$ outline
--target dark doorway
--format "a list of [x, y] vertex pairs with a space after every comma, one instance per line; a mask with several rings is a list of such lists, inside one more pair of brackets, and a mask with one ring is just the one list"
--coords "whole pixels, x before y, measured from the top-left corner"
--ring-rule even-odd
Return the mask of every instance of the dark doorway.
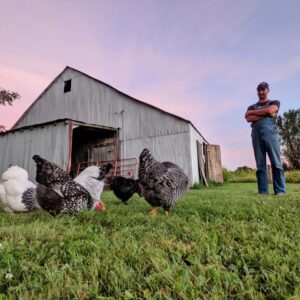
[[71, 162], [70, 173], [74, 178], [78, 172], [78, 168], [80, 163], [87, 162], [115, 160], [119, 158], [118, 136], [117, 131], [105, 129], [90, 127], [83, 126], [79, 126], [73, 130]]

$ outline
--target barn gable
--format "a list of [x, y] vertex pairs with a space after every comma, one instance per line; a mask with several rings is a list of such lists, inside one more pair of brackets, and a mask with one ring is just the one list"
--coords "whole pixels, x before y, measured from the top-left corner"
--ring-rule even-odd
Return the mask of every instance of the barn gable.
[[[13, 129], [44, 122], [50, 122], [54, 120], [66, 118], [88, 123], [97, 124], [119, 128], [124, 128], [123, 134], [128, 139], [132, 139], [184, 132], [188, 131], [191, 122], [182, 118], [164, 111], [156, 107], [131, 97], [123, 93], [103, 82], [70, 67], [66, 67], [50, 84], [45, 90], [20, 118], [13, 127]], [[69, 92], [65, 92], [65, 86], [68, 81], [72, 84]], [[163, 119], [164, 126], [160, 126]], [[205, 139], [201, 136], [204, 141]]]

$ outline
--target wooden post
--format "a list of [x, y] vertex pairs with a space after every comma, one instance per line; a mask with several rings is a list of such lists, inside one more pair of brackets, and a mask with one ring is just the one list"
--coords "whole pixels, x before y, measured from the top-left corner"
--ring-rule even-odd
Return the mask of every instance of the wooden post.
[[199, 175], [200, 179], [205, 186], [208, 187], [208, 183], [205, 175], [204, 166], [203, 158], [202, 153], [202, 148], [201, 144], [197, 139], [196, 146], [197, 144], [197, 149], [198, 165]]
[[223, 173], [221, 161], [221, 153], [220, 146], [218, 145], [212, 145], [208, 144], [206, 147], [207, 151], [207, 155], [208, 175], [208, 179], [218, 183], [224, 183]]
[[273, 182], [272, 173], [272, 169], [270, 165], [267, 165], [267, 170], [268, 178], [268, 182], [271, 184]]

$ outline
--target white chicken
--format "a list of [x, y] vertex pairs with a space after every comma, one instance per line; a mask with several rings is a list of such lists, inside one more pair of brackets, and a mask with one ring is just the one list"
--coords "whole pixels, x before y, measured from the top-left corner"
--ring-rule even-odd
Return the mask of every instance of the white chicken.
[[109, 164], [107, 165], [99, 168], [98, 166], [92, 166], [88, 167], [81, 172], [74, 180], [85, 188], [93, 199], [99, 209], [99, 211], [103, 205], [104, 210], [105, 208], [104, 204], [100, 199], [100, 197], [102, 193], [104, 186], [104, 179], [106, 175], [112, 167], [112, 166], [113, 165]]
[[23, 212], [32, 211], [39, 208], [39, 206], [36, 200], [36, 185], [28, 180], [28, 172], [24, 169], [15, 165], [11, 165], [2, 175], [0, 189], [0, 200], [2, 203], [4, 210], [11, 213], [16, 212]]

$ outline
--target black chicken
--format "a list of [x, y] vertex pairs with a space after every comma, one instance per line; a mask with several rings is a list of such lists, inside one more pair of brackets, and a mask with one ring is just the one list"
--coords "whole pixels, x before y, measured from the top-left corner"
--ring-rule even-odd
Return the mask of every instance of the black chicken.
[[128, 200], [133, 196], [133, 194], [137, 192], [138, 186], [138, 181], [134, 179], [130, 178], [126, 178], [121, 176], [112, 176], [109, 182], [111, 190], [113, 190], [114, 194], [120, 199], [121, 199], [124, 204], [128, 204]]

